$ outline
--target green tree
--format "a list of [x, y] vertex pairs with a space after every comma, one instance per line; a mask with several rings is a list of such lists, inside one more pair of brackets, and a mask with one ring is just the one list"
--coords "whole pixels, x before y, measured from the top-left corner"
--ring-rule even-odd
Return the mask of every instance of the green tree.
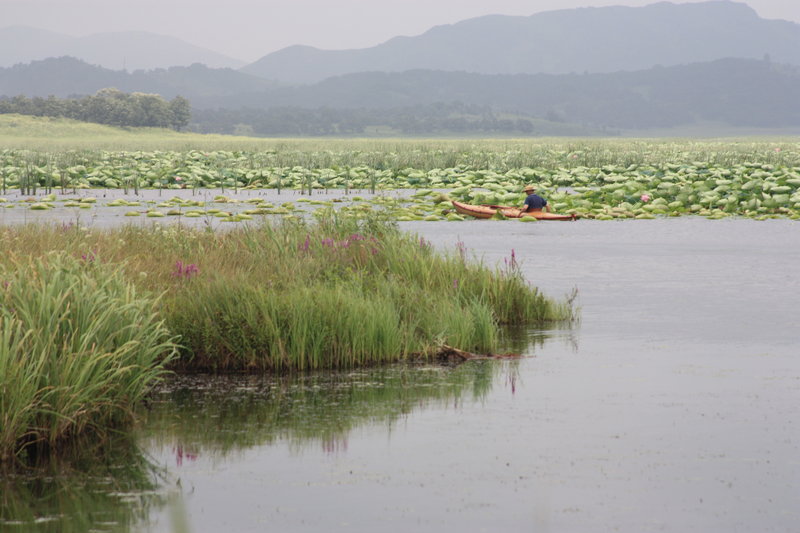
[[175, 130], [179, 131], [188, 125], [191, 117], [191, 106], [189, 101], [185, 98], [179, 95], [172, 99], [169, 103], [169, 109], [171, 113], [171, 121], [170, 126]]
[[131, 95], [134, 117], [133, 126], [150, 127], [167, 127], [171, 126], [172, 120], [172, 116], [169, 105], [160, 95], [155, 94], [137, 93]]

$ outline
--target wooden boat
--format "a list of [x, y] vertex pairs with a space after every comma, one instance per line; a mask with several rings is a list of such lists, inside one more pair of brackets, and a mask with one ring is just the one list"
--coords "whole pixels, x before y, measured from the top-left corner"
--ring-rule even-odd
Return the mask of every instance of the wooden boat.
[[455, 201], [451, 202], [458, 213], [476, 218], [487, 219], [492, 218], [498, 211], [504, 216], [508, 218], [520, 218], [524, 216], [530, 216], [540, 220], [570, 221], [578, 219], [575, 214], [557, 214], [544, 211], [522, 211], [522, 209], [508, 206], [488, 205], [473, 205]]

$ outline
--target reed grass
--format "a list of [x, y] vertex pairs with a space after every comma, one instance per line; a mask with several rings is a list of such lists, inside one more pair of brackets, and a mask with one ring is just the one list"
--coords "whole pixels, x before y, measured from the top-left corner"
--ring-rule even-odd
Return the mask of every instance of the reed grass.
[[527, 284], [519, 272], [509, 273], [446, 255], [437, 254], [420, 238], [399, 232], [393, 225], [370, 218], [363, 220], [330, 218], [312, 226], [297, 221], [214, 235], [219, 262], [207, 253], [202, 262], [213, 262], [211, 281], [189, 280], [193, 290], [176, 291], [166, 297], [168, 323], [188, 349], [179, 366], [218, 370], [247, 369], [267, 370], [349, 368], [434, 354], [444, 343], [470, 351], [490, 352], [497, 349], [499, 324], [569, 321], [575, 317], [571, 305], [552, 301]]
[[143, 397], [164, 372], [163, 365], [174, 354], [175, 346], [155, 309], [153, 298], [142, 294], [125, 279], [120, 269], [92, 263], [57, 252], [39, 259], [29, 257], [0, 264], [0, 298], [2, 305], [0, 312], [0, 462], [36, 457], [76, 436], [91, 433], [101, 436], [111, 429], [122, 426], [131, 420], [131, 407]]
[[173, 365], [183, 370], [210, 370], [221, 371], [349, 368], [417, 357], [431, 357], [444, 343], [468, 351], [490, 352], [498, 349], [498, 330], [502, 324], [537, 324], [574, 319], [574, 310], [569, 303], [550, 300], [529, 285], [518, 270], [490, 268], [455, 254], [439, 254], [417, 236], [400, 232], [396, 226], [373, 216], [358, 220], [333, 216], [318, 222], [285, 221], [215, 233], [170, 226], [150, 228], [132, 227], [101, 231], [56, 227], [26, 226], [0, 230], [0, 250], [10, 256], [26, 254], [37, 256], [59, 249], [78, 258], [89, 253], [99, 261], [121, 264], [127, 279], [145, 291], [164, 292], [160, 311], [170, 330], [180, 337], [181, 356]]

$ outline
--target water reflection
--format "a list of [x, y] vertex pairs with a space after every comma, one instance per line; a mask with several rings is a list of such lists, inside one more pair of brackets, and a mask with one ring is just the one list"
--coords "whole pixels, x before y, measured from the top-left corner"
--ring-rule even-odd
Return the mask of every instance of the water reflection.
[[325, 373], [290, 376], [178, 376], [155, 393], [141, 431], [142, 440], [152, 449], [170, 450], [178, 466], [202, 454], [223, 457], [231, 452], [282, 441], [299, 450], [306, 446], [319, 446], [326, 452], [346, 451], [348, 435], [354, 428], [365, 425], [390, 427], [414, 410], [431, 405], [459, 405], [464, 402], [479, 401], [488, 394], [497, 378], [503, 375], [507, 384], [516, 371], [516, 362], [474, 361], [455, 366], [430, 365], [416, 366], [403, 365], [346, 373]]
[[166, 472], [157, 466], [135, 445], [130, 437], [121, 436], [100, 446], [88, 441], [82, 442], [66, 457], [39, 466], [3, 472], [0, 478], [0, 530], [43, 533], [56, 532], [62, 533], [95, 531], [102, 532], [132, 531], [148, 517], [153, 510], [164, 505], [168, 496], [162, 491], [169, 485]]
[[[282, 442], [298, 453], [310, 447], [332, 455], [347, 453], [349, 434], [358, 427], [385, 427], [387, 432], [413, 412], [430, 408], [456, 408], [485, 400], [492, 390], [503, 387], [513, 395], [517, 389], [519, 360], [479, 360], [456, 364], [399, 365], [349, 372], [332, 372], [285, 376], [175, 376], [151, 394], [148, 404], [140, 409], [141, 422], [132, 435], [121, 436], [102, 446], [82, 442], [71, 456], [36, 468], [0, 474], [0, 530], [29, 532], [120, 532], [154, 530], [187, 531], [188, 517], [184, 502], [192, 487], [181, 487], [181, 469], [206, 461], [234, 461], [248, 449]], [[504, 331], [505, 351], [529, 355], [562, 334], [518, 328]]]
[[560, 342], [570, 347], [573, 352], [577, 352], [579, 348], [579, 327], [575, 326], [562, 329], [556, 327], [539, 329], [528, 327], [524, 326], [509, 326], [504, 328], [501, 334], [501, 344], [506, 347], [506, 350], [512, 353], [532, 355], [537, 349], [541, 349], [547, 343]]

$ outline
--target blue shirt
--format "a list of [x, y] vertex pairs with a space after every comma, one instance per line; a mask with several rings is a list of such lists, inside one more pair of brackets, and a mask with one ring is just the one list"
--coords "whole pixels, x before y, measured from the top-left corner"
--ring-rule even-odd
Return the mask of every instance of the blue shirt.
[[524, 203], [526, 207], [526, 211], [528, 210], [535, 209], [540, 210], [546, 206], [547, 206], [547, 201], [539, 195], [535, 194], [529, 194], [526, 199]]

